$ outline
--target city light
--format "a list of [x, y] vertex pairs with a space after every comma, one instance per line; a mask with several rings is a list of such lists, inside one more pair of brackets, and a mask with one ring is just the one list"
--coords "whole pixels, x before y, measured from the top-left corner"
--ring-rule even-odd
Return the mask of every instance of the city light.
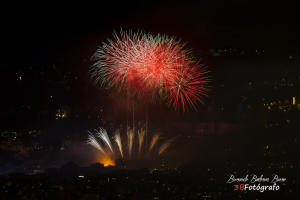
[[67, 118], [67, 114], [66, 110], [59, 109], [56, 111], [55, 118], [57, 120]]
[[295, 97], [292, 97], [292, 104], [295, 105], [296, 103], [296, 101]]

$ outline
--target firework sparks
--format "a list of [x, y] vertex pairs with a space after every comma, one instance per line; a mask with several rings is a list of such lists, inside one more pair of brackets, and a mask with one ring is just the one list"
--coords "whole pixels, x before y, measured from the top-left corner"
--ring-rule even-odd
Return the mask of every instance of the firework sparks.
[[134, 133], [133, 129], [129, 129], [128, 127], [127, 132], [128, 147], [129, 156], [131, 156], [132, 152], [133, 145], [134, 139]]
[[151, 143], [149, 147], [149, 152], [151, 152], [151, 151], [157, 142], [159, 138], [159, 134], [154, 134], [152, 138]]
[[97, 136], [102, 139], [104, 143], [108, 146], [111, 151], [113, 152], [113, 149], [109, 138], [105, 129], [101, 128], [100, 128], [98, 132], [97, 130]]
[[[101, 128], [100, 131], [96, 130], [94, 134], [89, 132], [87, 143], [95, 148], [101, 152], [99, 158], [99, 162], [107, 166], [111, 165], [114, 166], [116, 159], [120, 158], [120, 154], [122, 159], [131, 159], [133, 155], [138, 155], [136, 154], [132, 154], [134, 150], [137, 153], [145, 152], [149, 152], [153, 151], [154, 147], [158, 142], [160, 135], [158, 134], [154, 134], [151, 140], [150, 147], [146, 146], [144, 141], [145, 139], [145, 130], [141, 129], [137, 130], [139, 138], [137, 136], [139, 146], [135, 149], [133, 144], [135, 139], [133, 129], [127, 128], [127, 143], [125, 142], [122, 143], [122, 138], [119, 129], [115, 131], [114, 141], [117, 145], [116, 146], [119, 150], [121, 154], [117, 153], [118, 150], [108, 150], [109, 146], [106, 141], [108, 141], [112, 148], [115, 147], [111, 143], [105, 129]], [[156, 155], [160, 155], [172, 144], [173, 140], [168, 140], [160, 146]], [[98, 142], [97, 138], [101, 138], [100, 139], [105, 147], [105, 148]], [[99, 132], [101, 135], [105, 135], [105, 137], [99, 137]], [[123, 149], [122, 144], [128, 147]], [[143, 156], [149, 155], [148, 153]], [[124, 152], [126, 150], [129, 152]], [[140, 159], [141, 154], [139, 154]]]
[[163, 143], [159, 149], [158, 155], [159, 154], [160, 155], [168, 148], [169, 148], [173, 141], [173, 139], [170, 139], [168, 140], [164, 143]]
[[115, 133], [115, 141], [117, 144], [122, 157], [123, 158], [124, 157], [123, 152], [121, 139], [120, 135], [120, 131], [118, 128]]
[[206, 91], [206, 87], [202, 83], [206, 78], [205, 76], [207, 72], [203, 68], [199, 68], [196, 66], [188, 68], [182, 68], [180, 69], [181, 73], [175, 78], [171, 85], [168, 86], [168, 91], [169, 103], [176, 109], [180, 108], [184, 111], [187, 104], [192, 106], [192, 107], [196, 108], [195, 100], [202, 103], [202, 97], [207, 95]]
[[207, 87], [209, 82], [208, 71], [194, 59], [189, 50], [185, 49], [185, 45], [181, 41], [169, 36], [159, 34], [155, 36], [141, 32], [135, 33], [121, 31], [120, 35], [114, 33], [113, 40], [107, 40], [110, 42], [104, 44], [95, 52], [94, 57], [96, 61], [91, 69], [92, 77], [103, 86], [110, 88], [114, 87], [139, 96], [143, 96], [162, 97], [162, 99], [167, 99], [169, 103], [177, 110], [181, 109], [184, 110], [189, 107], [196, 108], [197, 102], [202, 102], [202, 97], [206, 96]]
[[141, 152], [144, 140], [145, 134], [146, 133], [144, 129], [140, 129], [139, 131], [138, 129], [138, 133], [139, 147], [139, 152]]
[[88, 138], [87, 143], [91, 145], [92, 146], [97, 149], [104, 154], [106, 153], [102, 147], [100, 145], [95, 137], [95, 136], [90, 133], [88, 136]]

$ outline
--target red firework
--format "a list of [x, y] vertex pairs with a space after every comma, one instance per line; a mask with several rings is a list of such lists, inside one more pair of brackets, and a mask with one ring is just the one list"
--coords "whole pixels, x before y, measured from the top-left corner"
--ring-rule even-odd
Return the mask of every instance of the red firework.
[[96, 52], [94, 56], [96, 61], [92, 68], [92, 76], [104, 86], [109, 87], [115, 87], [140, 96], [149, 95], [161, 97], [168, 100], [170, 105], [172, 105], [176, 110], [180, 109], [184, 110], [188, 107], [196, 108], [196, 102], [202, 102], [202, 97], [206, 96], [207, 84], [208, 80], [207, 71], [198, 62], [193, 60], [190, 51], [184, 49], [184, 45], [180, 41], [168, 36], [159, 34], [155, 36], [141, 32], [134, 34], [131, 31], [127, 32], [121, 32], [119, 37], [115, 32], [113, 40], [108, 40], [108, 43], [104, 43]]

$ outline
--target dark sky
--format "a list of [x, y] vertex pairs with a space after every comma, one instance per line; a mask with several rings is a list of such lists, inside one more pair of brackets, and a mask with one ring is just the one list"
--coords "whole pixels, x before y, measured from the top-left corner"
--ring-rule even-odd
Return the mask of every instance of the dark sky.
[[[297, 4], [291, 1], [282, 1], [278, 4], [274, 1], [248, 1], [244, 0], [212, 1], [208, 0], [190, 4], [186, 1], [172, 1], [166, 2], [142, 1], [138, 2], [98, 1], [98, 5], [73, 1], [68, 4], [59, 4], [40, 2], [40, 4], [30, 4], [26, 1], [23, 5], [15, 2], [8, 6], [1, 6], [0, 18], [1, 36], [0, 42], [1, 46], [1, 54], [0, 67], [28, 68], [30, 66], [37, 68], [55, 64], [61, 68], [68, 68], [64, 71], [81, 72], [86, 74], [90, 65], [89, 59], [100, 43], [110, 37], [113, 30], [119, 31], [120, 27], [134, 30], [141, 29], [153, 33], [163, 33], [176, 36], [188, 43], [188, 47], [192, 48], [197, 57], [201, 55], [210, 48], [235, 47], [245, 49], [265, 49], [274, 58], [291, 55], [299, 55], [299, 43], [300, 27], [297, 19], [300, 18]], [[101, 104], [96, 101], [102, 97], [100, 93], [95, 97], [96, 91], [90, 90], [92, 84], [83, 84], [79, 83], [74, 89], [77, 93], [65, 96], [62, 89], [62, 97], [77, 105], [88, 105], [93, 109], [92, 99], [95, 105]], [[243, 76], [232, 70], [220, 70], [219, 75], [214, 76], [214, 81], [219, 83], [228, 80], [235, 86], [230, 91], [234, 94], [241, 84], [237, 79], [247, 82], [254, 78], [247, 74]], [[2, 94], [12, 95], [1, 105], [8, 108], [18, 104], [23, 104], [24, 98], [30, 96], [24, 92], [20, 97], [14, 92], [18, 85], [11, 88], [2, 90]], [[55, 92], [45, 89], [42, 85], [32, 89], [31, 94], [42, 93], [44, 97], [48, 97]], [[257, 63], [236, 60], [236, 66], [255, 66]], [[3, 74], [1, 85], [6, 89], [10, 78]], [[43, 107], [50, 105], [47, 98], [41, 100], [37, 99]], [[275, 60], [261, 66], [273, 66], [279, 62]], [[114, 114], [109, 113], [112, 119], [120, 114], [118, 109]], [[231, 102], [231, 96], [225, 93], [226, 101]], [[200, 119], [199, 113], [194, 112], [196, 119]], [[31, 85], [35, 86], [41, 83], [32, 81]], [[173, 118], [182, 118], [182, 116], [172, 114]], [[215, 65], [211, 67], [219, 68], [226, 65]], [[166, 115], [160, 115], [163, 121]], [[14, 114], [8, 121], [15, 118]], [[215, 93], [209, 96], [215, 97]], [[257, 73], [254, 69], [253, 74]], [[237, 78], [233, 80], [233, 76]]]
[[257, 46], [281, 52], [287, 48], [292, 52], [298, 52], [299, 35], [300, 31], [297, 19], [297, 5], [291, 1], [286, 1], [279, 3], [272, 1], [260, 1], [232, 0], [230, 1], [199, 1], [195, 3], [189, 3], [185, 1], [154, 2], [150, 1], [131, 2], [123, 1], [123, 3], [115, 1], [103, 2], [96, 4], [83, 3], [30, 5], [31, 4], [4, 6], [1, 15], [1, 29], [2, 35], [1, 40], [2, 56], [1, 63], [19, 63], [23, 64], [65, 62], [76, 62], [74, 58], [87, 59], [95, 49], [97, 44], [111, 36], [112, 30], [127, 29], [141, 29], [155, 33], [165, 33], [179, 37], [188, 43], [190, 47], [201, 53], [206, 48], [218, 46], [231, 46], [256, 48]]

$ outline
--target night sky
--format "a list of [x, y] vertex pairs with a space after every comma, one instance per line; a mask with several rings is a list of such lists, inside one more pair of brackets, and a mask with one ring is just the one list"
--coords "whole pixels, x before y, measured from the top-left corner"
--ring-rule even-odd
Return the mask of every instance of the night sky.
[[74, 5], [56, 5], [52, 4], [40, 6], [29, 5], [19, 6], [7, 6], [6, 11], [2, 13], [1, 26], [2, 31], [1, 44], [3, 50], [1, 63], [6, 64], [16, 63], [25, 65], [33, 64], [61, 62], [72, 65], [83, 59], [88, 59], [100, 42], [111, 36], [112, 29], [118, 31], [120, 27], [124, 29], [143, 30], [154, 33], [164, 33], [182, 38], [199, 55], [208, 48], [216, 46], [228, 46], [254, 48], [265, 48], [278, 54], [299, 52], [297, 42], [299, 32], [297, 6], [289, 1], [282, 4], [267, 1], [256, 3], [252, 1], [201, 1], [194, 3], [172, 1], [162, 3], [149, 2], [126, 2], [121, 3], [109, 2], [93, 5], [82, 4]]
[[[163, 33], [181, 38], [192, 49], [195, 56], [201, 58], [210, 68], [213, 79], [210, 96], [197, 112], [192, 112], [181, 115], [163, 106], [154, 107], [150, 116], [154, 125], [161, 126], [168, 135], [183, 134], [182, 130], [187, 126], [186, 132], [194, 132], [192, 127], [184, 124], [218, 121], [229, 123], [240, 123], [236, 113], [237, 107], [242, 97], [246, 95], [242, 86], [252, 81], [277, 80], [282, 74], [295, 76], [299, 71], [296, 67], [299, 62], [299, 42], [300, 28], [297, 20], [299, 16], [296, 5], [291, 2], [276, 3], [272, 1], [257, 2], [251, 1], [231, 1], [200, 1], [193, 3], [174, 1], [157, 3], [152, 1], [138, 2], [118, 2], [114, 1], [96, 4], [84, 4], [72, 2], [72, 4], [12, 5], [2, 8], [6, 11], [1, 13], [1, 85], [2, 89], [1, 108], [2, 129], [24, 128], [30, 126], [36, 126], [41, 128], [52, 127], [52, 122], [40, 119], [38, 112], [43, 109], [55, 109], [61, 105], [68, 105], [70, 109], [77, 108], [83, 112], [97, 114], [98, 110], [104, 109], [104, 120], [116, 123], [123, 120], [126, 114], [119, 110], [118, 102], [114, 96], [94, 85], [90, 79], [88, 71], [92, 63], [90, 59], [100, 43], [110, 37], [114, 29], [117, 33], [120, 29], [144, 30], [151, 33]], [[215, 57], [208, 53], [217, 48], [232, 48], [245, 50], [246, 56]], [[227, 115], [213, 113], [219, 108], [220, 103], [229, 106]], [[34, 111], [26, 112], [20, 111], [16, 108], [23, 105], [32, 105]], [[25, 85], [24, 89], [16, 80], [19, 75], [23, 75]], [[174, 124], [171, 131], [165, 131], [168, 127], [162, 120], [168, 120]], [[65, 80], [64, 76], [68, 72], [72, 73], [70, 80]], [[257, 57], [257, 50], [265, 52], [262, 57]], [[83, 122], [82, 129], [90, 126], [89, 122]], [[98, 122], [94, 118], [91, 123], [94, 128]], [[55, 83], [48, 87], [47, 78]], [[51, 68], [60, 72], [48, 72]], [[223, 84], [227, 85], [226, 89], [222, 89]], [[48, 98], [53, 95], [53, 102]], [[77, 76], [78, 82], [73, 80]]]

